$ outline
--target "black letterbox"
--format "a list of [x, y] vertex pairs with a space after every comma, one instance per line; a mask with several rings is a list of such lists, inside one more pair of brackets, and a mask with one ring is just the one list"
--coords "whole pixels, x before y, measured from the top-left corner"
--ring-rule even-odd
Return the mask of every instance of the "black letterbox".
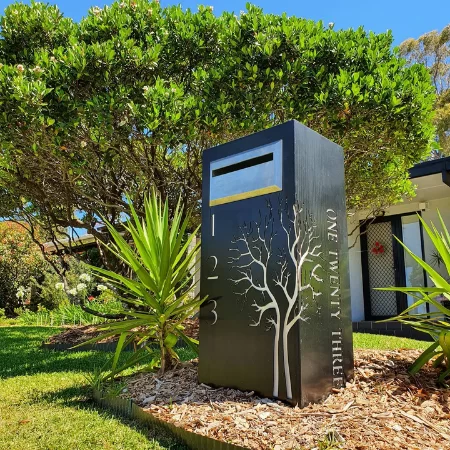
[[201, 263], [201, 294], [209, 297], [200, 310], [199, 382], [252, 391], [264, 396], [278, 398], [301, 406], [321, 400], [335, 387], [342, 387], [353, 374], [352, 334], [349, 285], [343, 151], [340, 147], [298, 122], [291, 121], [286, 123], [208, 150], [203, 155], [202, 238]]

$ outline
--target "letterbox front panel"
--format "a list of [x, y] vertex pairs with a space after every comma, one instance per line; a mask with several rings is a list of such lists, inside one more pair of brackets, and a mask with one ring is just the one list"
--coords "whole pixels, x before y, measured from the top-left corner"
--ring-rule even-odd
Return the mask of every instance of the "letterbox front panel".
[[282, 140], [278, 141], [256, 148], [244, 151], [234, 155], [219, 159], [211, 163], [210, 168], [210, 198], [209, 205], [213, 206], [245, 199], [283, 190], [282, 189]]

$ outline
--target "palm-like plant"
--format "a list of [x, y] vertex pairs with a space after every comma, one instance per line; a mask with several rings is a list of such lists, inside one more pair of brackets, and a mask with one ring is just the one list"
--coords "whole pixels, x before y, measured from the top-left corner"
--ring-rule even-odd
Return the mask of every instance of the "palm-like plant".
[[[187, 228], [190, 216], [189, 211], [184, 217], [182, 207], [178, 204], [172, 218], [169, 218], [168, 203], [162, 201], [157, 193], [153, 192], [145, 201], [144, 210], [144, 217], [140, 219], [130, 200], [131, 217], [124, 225], [124, 229], [132, 237], [129, 243], [112, 224], [105, 220], [106, 225], [115, 243], [106, 247], [127, 266], [130, 275], [126, 276], [101, 268], [91, 266], [92, 271], [102, 279], [113, 285], [121, 292], [123, 305], [119, 313], [124, 319], [109, 322], [100, 326], [101, 334], [87, 342], [92, 343], [111, 336], [118, 336], [118, 343], [112, 362], [112, 370], [106, 378], [112, 377], [126, 368], [153, 354], [153, 364], [159, 363], [161, 373], [171, 367], [178, 357], [174, 347], [179, 338], [196, 351], [199, 342], [183, 334], [183, 321], [197, 311], [203, 300], [193, 295], [194, 284], [194, 273], [193, 269], [199, 250], [199, 243], [194, 244], [193, 239], [197, 232], [198, 228], [187, 237]], [[135, 343], [135, 352], [119, 366], [119, 358], [124, 348], [131, 343]]]
[[[436, 297], [443, 297], [450, 301], [450, 282], [437, 272], [434, 268], [412, 252], [400, 241], [399, 242], [411, 256], [426, 272], [433, 283], [435, 287], [401, 287], [379, 288], [383, 290], [399, 291], [409, 295], [416, 299], [415, 303], [397, 316], [388, 320], [394, 320], [411, 326], [416, 329], [431, 335], [434, 341], [419, 357], [412, 365], [409, 370], [410, 374], [415, 374], [429, 361], [433, 359], [435, 367], [444, 364], [446, 368], [441, 373], [438, 381], [443, 383], [450, 374], [450, 309], [446, 308]], [[450, 275], [450, 234], [438, 210], [442, 230], [441, 233], [432, 222], [431, 227], [419, 216], [423, 228], [430, 238], [443, 265]], [[411, 312], [416, 308], [427, 303], [433, 306], [436, 311], [420, 314]]]

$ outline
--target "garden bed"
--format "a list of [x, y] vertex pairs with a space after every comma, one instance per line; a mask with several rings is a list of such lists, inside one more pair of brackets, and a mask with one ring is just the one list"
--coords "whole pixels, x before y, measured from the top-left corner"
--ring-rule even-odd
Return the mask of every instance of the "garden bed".
[[[52, 345], [50, 346], [70, 347], [75, 346], [94, 338], [102, 333], [98, 329], [98, 325], [87, 325], [85, 326], [73, 326], [65, 329], [61, 332], [50, 337], [45, 343], [46, 346]], [[191, 338], [198, 339], [198, 319], [188, 319], [184, 322], [185, 332]], [[109, 344], [117, 342], [117, 337], [109, 337], [98, 342], [101, 344]]]
[[303, 409], [286, 405], [280, 402], [258, 397], [252, 392], [245, 392], [224, 388], [216, 389], [197, 383], [197, 361], [182, 363], [161, 377], [149, 373], [136, 375], [127, 380], [127, 392], [123, 396], [130, 398], [152, 416], [184, 430], [251, 449], [273, 449], [316, 448], [320, 442], [335, 441], [337, 446], [328, 448], [359, 449], [424, 449], [441, 450], [450, 448], [450, 390], [437, 388], [435, 369], [427, 365], [418, 376], [411, 377], [406, 374], [408, 366], [421, 352], [413, 350], [379, 351], [371, 350], [355, 350], [355, 380], [344, 389], [337, 390], [321, 404], [310, 405]]

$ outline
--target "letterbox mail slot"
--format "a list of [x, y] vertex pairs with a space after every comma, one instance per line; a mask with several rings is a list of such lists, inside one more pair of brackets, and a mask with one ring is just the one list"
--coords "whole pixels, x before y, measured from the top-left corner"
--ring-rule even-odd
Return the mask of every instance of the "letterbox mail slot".
[[282, 190], [282, 139], [275, 142], [224, 158], [212, 162], [210, 166], [210, 206], [218, 205], [258, 196]]

